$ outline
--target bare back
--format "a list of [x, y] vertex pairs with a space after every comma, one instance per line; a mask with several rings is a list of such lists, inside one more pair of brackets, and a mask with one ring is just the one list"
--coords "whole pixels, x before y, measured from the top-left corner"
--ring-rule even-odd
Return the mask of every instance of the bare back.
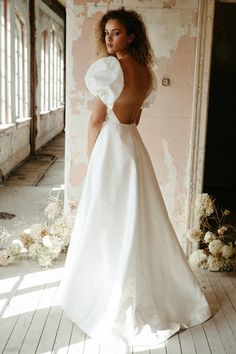
[[151, 75], [147, 67], [139, 63], [134, 59], [130, 57], [126, 57], [119, 61], [123, 70], [124, 78], [124, 87], [120, 95], [116, 101], [114, 105], [113, 110], [115, 114], [121, 123], [128, 124], [136, 123], [140, 115], [140, 111], [142, 104], [147, 96], [150, 90], [151, 82]]

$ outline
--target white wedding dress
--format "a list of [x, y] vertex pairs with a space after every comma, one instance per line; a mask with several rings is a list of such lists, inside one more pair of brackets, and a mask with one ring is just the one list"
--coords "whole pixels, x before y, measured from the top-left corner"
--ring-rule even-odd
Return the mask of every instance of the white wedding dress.
[[[181, 328], [186, 328], [201, 323], [211, 316], [208, 304], [191, 270], [170, 222], [149, 156], [135, 124], [122, 124], [112, 111], [114, 103], [121, 93], [124, 83], [123, 73], [119, 61], [112, 56], [96, 61], [88, 70], [85, 79], [88, 88], [92, 94], [100, 97], [107, 107], [107, 115], [92, 152], [73, 230], [65, 265], [64, 274], [60, 286], [60, 304], [69, 318], [88, 334], [102, 343], [113, 344], [121, 341], [129, 345], [140, 345], [160, 343], [168, 338]], [[152, 98], [152, 92], [143, 106], [147, 106]]]

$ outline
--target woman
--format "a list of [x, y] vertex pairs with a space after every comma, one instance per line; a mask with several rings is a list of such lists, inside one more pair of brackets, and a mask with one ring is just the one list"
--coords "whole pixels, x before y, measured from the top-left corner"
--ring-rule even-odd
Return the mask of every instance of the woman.
[[114, 344], [116, 340], [122, 340], [129, 345], [141, 345], [159, 343], [167, 339], [181, 328], [185, 328], [201, 323], [211, 316], [208, 304], [186, 260], [170, 222], [149, 156], [137, 130], [142, 108], [149, 105], [152, 100], [155, 83], [155, 79], [151, 72], [152, 54], [145, 27], [141, 18], [136, 12], [122, 9], [110, 11], [103, 16], [99, 24], [100, 43], [107, 52], [106, 56], [92, 64], [87, 73], [85, 79], [88, 88], [96, 98], [89, 125], [88, 138], [88, 150], [89, 164], [85, 183], [72, 235], [65, 266], [65, 270], [61, 285], [61, 306], [72, 321], [92, 337], [102, 342]]

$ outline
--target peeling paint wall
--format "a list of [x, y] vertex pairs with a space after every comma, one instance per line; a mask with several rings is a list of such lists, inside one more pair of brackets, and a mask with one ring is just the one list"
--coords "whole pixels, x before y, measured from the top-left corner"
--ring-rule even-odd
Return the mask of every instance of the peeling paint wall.
[[[147, 26], [150, 38], [157, 60], [155, 70], [158, 80], [158, 98], [151, 109], [143, 111], [139, 130], [150, 154], [169, 214], [180, 241], [185, 249], [186, 240], [185, 235], [187, 196], [187, 190], [189, 174], [188, 169], [192, 115], [195, 54], [196, 49], [198, 0], [140, 0], [92, 1], [68, 0], [67, 5], [67, 35], [67, 88], [66, 97], [67, 101], [66, 120], [66, 207], [68, 211], [78, 203], [86, 171], [87, 163], [86, 152], [87, 130], [90, 113], [90, 105], [92, 98], [85, 88], [84, 75], [89, 65], [95, 60], [94, 53], [94, 27], [101, 15], [109, 9], [121, 6], [138, 11], [143, 17]], [[165, 76], [170, 79], [170, 86], [162, 86], [162, 80]]]

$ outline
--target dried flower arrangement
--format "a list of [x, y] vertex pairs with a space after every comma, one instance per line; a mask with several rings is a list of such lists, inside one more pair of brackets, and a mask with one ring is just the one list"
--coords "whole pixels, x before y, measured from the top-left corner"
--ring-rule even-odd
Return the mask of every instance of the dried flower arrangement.
[[18, 237], [14, 238], [6, 229], [0, 228], [0, 239], [2, 240], [13, 239], [4, 249], [0, 250], [0, 266], [6, 266], [14, 261], [16, 257], [25, 256], [37, 261], [40, 266], [46, 266], [44, 267], [52, 266], [52, 261], [56, 259], [62, 251], [66, 249], [69, 243], [72, 226], [72, 222], [71, 218], [63, 216], [62, 203], [58, 198], [50, 197], [49, 203], [45, 209], [45, 221], [42, 223], [34, 224], [29, 228], [25, 229]]
[[236, 270], [236, 230], [233, 225], [226, 223], [227, 216], [230, 215], [230, 211], [226, 209], [222, 210], [217, 207], [214, 199], [206, 193], [201, 193], [196, 200], [196, 215], [199, 219], [199, 228], [188, 230], [187, 237], [192, 243], [198, 243], [199, 248], [190, 255], [189, 260], [191, 265], [210, 270], [211, 271], [232, 271]]

